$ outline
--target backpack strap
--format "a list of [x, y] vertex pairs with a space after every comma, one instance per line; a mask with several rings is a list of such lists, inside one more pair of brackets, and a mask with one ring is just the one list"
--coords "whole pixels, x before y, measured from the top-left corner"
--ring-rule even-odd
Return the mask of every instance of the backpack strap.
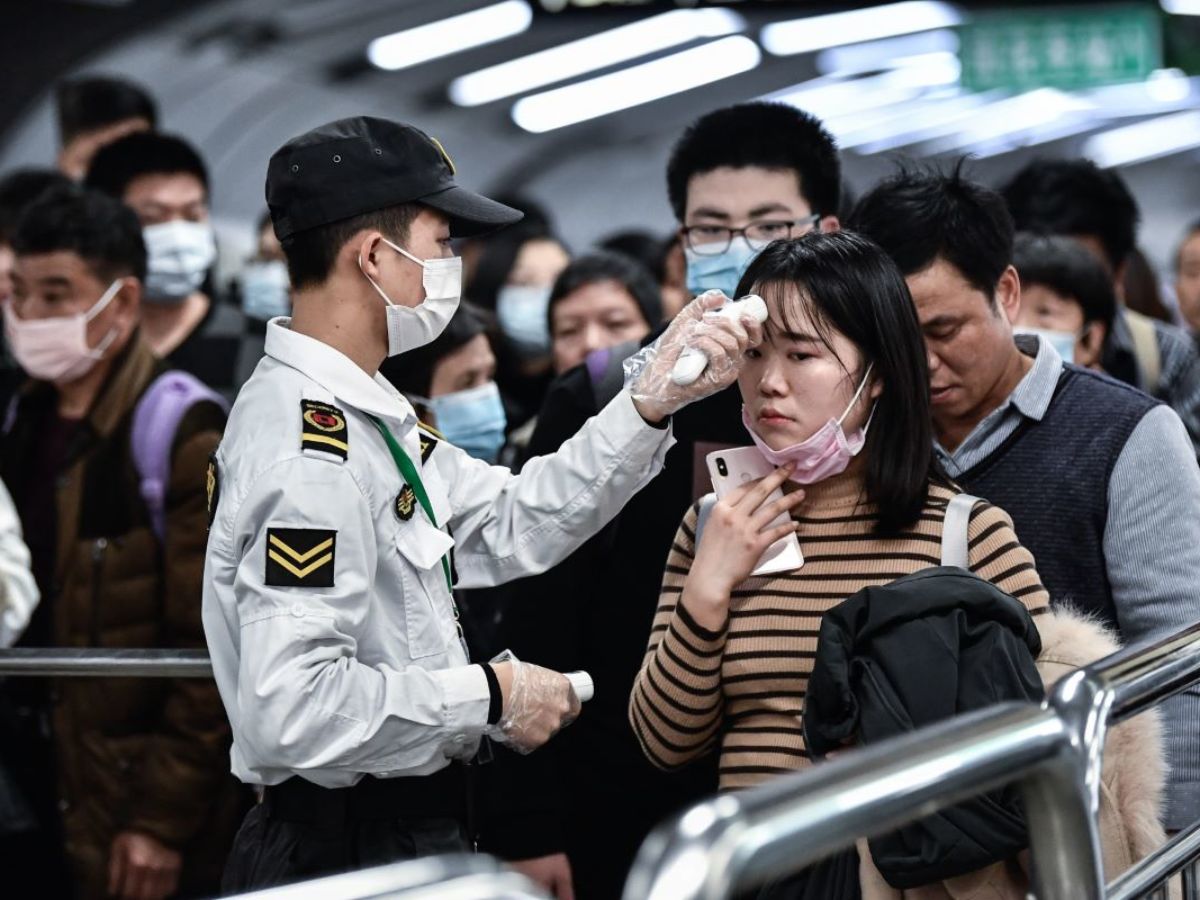
[[159, 375], [150, 385], [139, 400], [134, 410], [131, 437], [131, 449], [139, 480], [140, 493], [150, 515], [151, 527], [160, 543], [164, 540], [166, 527], [165, 495], [170, 473], [171, 454], [178, 426], [187, 412], [198, 402], [212, 402], [228, 413], [228, 405], [223, 397], [186, 372], [171, 370]]
[[703, 531], [707, 521], [718, 499], [715, 493], [709, 493], [701, 497], [698, 503], [698, 515], [695, 533], [695, 548], [698, 550], [701, 540]]
[[1147, 393], [1156, 396], [1161, 375], [1161, 356], [1154, 324], [1151, 319], [1132, 310], [1125, 309], [1124, 315], [1133, 343], [1134, 353], [1142, 381], [1141, 388]]
[[941, 554], [941, 565], [969, 569], [969, 539], [968, 534], [971, 514], [974, 507], [979, 502], [979, 498], [968, 494], [958, 494], [950, 500], [946, 511], [943, 528]]

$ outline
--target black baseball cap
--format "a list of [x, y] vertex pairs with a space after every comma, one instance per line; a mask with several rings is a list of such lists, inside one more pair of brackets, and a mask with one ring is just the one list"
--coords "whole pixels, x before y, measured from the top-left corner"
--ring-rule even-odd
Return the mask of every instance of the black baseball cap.
[[361, 116], [334, 121], [293, 138], [274, 153], [269, 162], [266, 183], [266, 197], [276, 235], [282, 242], [295, 233], [399, 204], [418, 202], [447, 214], [452, 235], [459, 237], [478, 235], [521, 220], [522, 212], [467, 190], [455, 183], [455, 165], [440, 143], [414, 126], [379, 118]]

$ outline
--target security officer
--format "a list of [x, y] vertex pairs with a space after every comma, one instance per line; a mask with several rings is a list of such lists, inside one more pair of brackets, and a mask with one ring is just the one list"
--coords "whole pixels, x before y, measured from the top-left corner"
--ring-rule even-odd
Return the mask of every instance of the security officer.
[[[476, 460], [420, 426], [409, 403], [376, 373], [383, 359], [435, 340], [457, 309], [462, 266], [450, 249], [451, 237], [478, 234], [518, 220], [521, 213], [457, 186], [453, 162], [439, 143], [410, 125], [363, 117], [332, 122], [289, 141], [269, 161], [266, 192], [274, 227], [286, 254], [294, 292], [294, 316], [269, 322], [264, 358], [238, 397], [209, 475], [210, 527], [202, 613], [216, 680], [233, 730], [232, 770], [242, 781], [265, 788], [242, 826], [226, 871], [226, 891], [241, 891], [404, 858], [463, 849], [464, 762], [473, 756], [485, 730], [524, 752], [538, 747], [579, 711], [566, 677], [525, 663], [468, 664], [451, 588], [488, 586], [539, 572], [559, 562], [610, 519], [658, 470], [671, 441], [667, 418], [676, 408], [732, 383], [743, 350], [762, 339], [753, 323], [702, 323], [703, 302], [684, 312], [632, 393], [623, 392], [555, 455], [531, 461], [520, 476]], [[671, 386], [668, 376], [686, 333], [722, 365], [686, 390]]]

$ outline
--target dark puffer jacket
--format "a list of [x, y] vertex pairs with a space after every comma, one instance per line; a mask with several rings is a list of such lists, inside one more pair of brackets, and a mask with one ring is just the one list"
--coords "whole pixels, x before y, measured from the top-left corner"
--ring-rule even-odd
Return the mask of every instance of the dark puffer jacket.
[[[960, 714], [1007, 701], [1041, 702], [1045, 693], [1035, 660], [1041, 651], [1041, 639], [1025, 606], [993, 585], [963, 570], [949, 567], [929, 569], [882, 586], [866, 588], [824, 615], [806, 701], [804, 724], [806, 743], [815, 756], [839, 749], [850, 741], [869, 745]], [[907, 888], [942, 881], [1012, 857], [1027, 846], [1028, 839], [1016, 789], [1010, 786], [972, 799], [869, 842], [874, 863], [892, 887]]]
[[[225, 414], [217, 405], [202, 401], [188, 411], [176, 432], [166, 497], [166, 537], [161, 547], [151, 528], [130, 449], [131, 416], [139, 398], [164, 367], [135, 335], [67, 449], [55, 490], [57, 527], [52, 578], [43, 587], [48, 644], [67, 647], [202, 648], [201, 590], [207, 530], [206, 462], [220, 439]], [[48, 693], [57, 767], [57, 790], [73, 877], [83, 897], [105, 897], [112, 837], [124, 830], [142, 831], [183, 853], [183, 892], [214, 892], [244, 797], [229, 772], [229, 729], [214, 682], [205, 679], [77, 678], [53, 682]], [[48, 385], [32, 383], [23, 390], [0, 456], [3, 478], [18, 495], [39, 451], [41, 426], [54, 411], [55, 394]]]

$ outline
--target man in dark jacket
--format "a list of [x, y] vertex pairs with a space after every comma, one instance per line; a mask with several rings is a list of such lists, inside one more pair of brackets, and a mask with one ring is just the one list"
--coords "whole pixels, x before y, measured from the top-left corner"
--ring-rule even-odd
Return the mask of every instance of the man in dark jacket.
[[[483, 847], [510, 860], [558, 897], [602, 898], [618, 898], [636, 851], [655, 823], [716, 789], [715, 761], [666, 775], [648, 764], [629, 726], [627, 707], [633, 681], [642, 663], [671, 542], [689, 505], [711, 488], [705, 461], [708, 452], [749, 443], [740, 417], [741, 396], [732, 388], [682, 410], [672, 418], [676, 445], [668, 452], [663, 472], [627, 505], [607, 528], [552, 572], [514, 586], [500, 628], [500, 643], [532, 662], [590, 671], [597, 691], [577, 723], [536, 756], [518, 759], [504, 753], [488, 773], [491, 809]], [[680, 137], [667, 168], [668, 190], [688, 255], [688, 283], [693, 292], [719, 288], [729, 295], [756, 254], [771, 240], [838, 228], [840, 169], [835, 142], [815, 118], [780, 104], [753, 103], [721, 109], [700, 118]], [[530, 446], [531, 456], [551, 452], [602, 407], [607, 398], [595, 396], [612, 379], [592, 377], [586, 365], [569, 372], [551, 387]]]
[[[12, 491], [29, 544], [42, 600], [21, 643], [27, 647], [201, 647], [200, 592], [206, 537], [206, 467], [224, 426], [224, 410], [214, 401], [195, 402], [182, 415], [170, 445], [161, 540], [154, 526], [155, 512], [144, 498], [131, 430], [137, 404], [163, 368], [139, 334], [139, 305], [146, 258], [137, 217], [121, 203], [96, 193], [68, 187], [45, 195], [27, 209], [12, 240], [16, 254], [13, 300], [4, 311], [13, 354], [31, 379], [18, 393], [7, 418], [0, 472]], [[9, 856], [20, 848], [6, 837], [0, 844], [5, 857], [41, 878], [71, 877], [75, 896], [148, 899], [214, 891], [238, 812], [238, 791], [228, 772], [229, 731], [215, 687], [209, 680], [86, 678], [54, 682], [27, 680], [6, 684], [13, 730], [2, 749], [39, 822], [41, 839], [27, 835], [23, 845], [37, 851], [17, 863]], [[46, 846], [61, 826], [71, 869], [42, 868], [54, 851]]]

